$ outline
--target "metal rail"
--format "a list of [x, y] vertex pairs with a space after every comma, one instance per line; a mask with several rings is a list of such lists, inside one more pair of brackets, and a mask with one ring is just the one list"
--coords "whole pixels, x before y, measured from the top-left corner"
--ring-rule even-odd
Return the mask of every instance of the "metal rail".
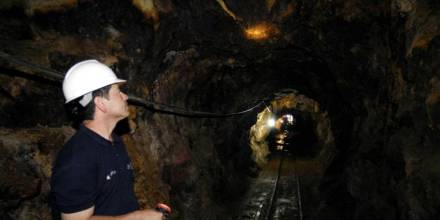
[[277, 193], [279, 181], [281, 174], [282, 166], [284, 158], [284, 154], [283, 151], [281, 157], [280, 162], [278, 168], [277, 177], [275, 181], [274, 186], [272, 190], [272, 193], [271, 197], [269, 201], [269, 207], [264, 219], [267, 220], [273, 219], [272, 218], [272, 217], [274, 209], [273, 203]]
[[[299, 213], [300, 220], [303, 220], [302, 203], [301, 189], [301, 185], [300, 178], [297, 174], [296, 179], [296, 183], [297, 189], [296, 187], [297, 193]], [[294, 168], [294, 172], [297, 173], [296, 166], [296, 157], [295, 159]]]
[[297, 163], [295, 158], [292, 158], [284, 152], [281, 153], [273, 158], [261, 172], [258, 178], [251, 184], [251, 188], [247, 193], [241, 205], [239, 213], [232, 219], [237, 220], [302, 220], [304, 219], [301, 189], [301, 182], [296, 169]]
[[[277, 176], [273, 187], [271, 196], [264, 220], [272, 220], [274, 216], [274, 212], [276, 207], [276, 203], [278, 196], [278, 191], [280, 179], [282, 178], [283, 162], [286, 156], [285, 152], [281, 152], [281, 157], [278, 168]], [[301, 190], [301, 186], [300, 177], [295, 173], [297, 173], [296, 168], [296, 159], [294, 159], [293, 169], [294, 171], [296, 182], [296, 186], [295, 190], [296, 190], [298, 208], [299, 216], [299, 220], [303, 220], [302, 203]]]

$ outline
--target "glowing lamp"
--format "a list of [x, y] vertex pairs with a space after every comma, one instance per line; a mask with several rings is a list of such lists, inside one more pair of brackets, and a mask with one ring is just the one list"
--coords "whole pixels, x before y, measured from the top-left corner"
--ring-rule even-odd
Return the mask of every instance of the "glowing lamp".
[[270, 118], [267, 122], [268, 126], [273, 127], [275, 126], [275, 119], [274, 118]]
[[249, 39], [258, 40], [262, 40], [270, 37], [270, 36], [275, 34], [278, 33], [278, 29], [273, 25], [269, 23], [265, 22], [263, 22], [250, 27], [249, 27], [246, 29], [245, 30], [246, 37]]

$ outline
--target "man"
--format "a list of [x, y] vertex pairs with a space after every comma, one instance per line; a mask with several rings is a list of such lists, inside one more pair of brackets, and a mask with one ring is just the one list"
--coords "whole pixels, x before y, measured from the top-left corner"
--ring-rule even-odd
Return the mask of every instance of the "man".
[[54, 164], [51, 182], [51, 194], [53, 201], [53, 208], [54, 218], [60, 218], [64, 220], [102, 220], [106, 219], [125, 220], [162, 220], [162, 213], [152, 210], [139, 210], [139, 206], [133, 190], [133, 175], [132, 166], [124, 145], [120, 138], [112, 133], [118, 121], [125, 118], [129, 115], [127, 104], [127, 95], [120, 91], [119, 85], [127, 81], [117, 78], [113, 71], [105, 65], [95, 60], [86, 60], [71, 67], [66, 74], [63, 83], [63, 92], [67, 103], [77, 105], [75, 112], [81, 114], [84, 119], [78, 130], [60, 151]]

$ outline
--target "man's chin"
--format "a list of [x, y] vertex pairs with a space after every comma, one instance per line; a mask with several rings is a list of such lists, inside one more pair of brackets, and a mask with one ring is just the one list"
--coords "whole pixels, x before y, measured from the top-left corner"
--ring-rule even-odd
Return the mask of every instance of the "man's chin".
[[125, 113], [127, 114], [121, 114], [118, 121], [120, 121], [126, 119], [129, 115], [129, 113]]
[[130, 114], [127, 110], [126, 115], [125, 113], [123, 119], [124, 117], [124, 119], [128, 117]]

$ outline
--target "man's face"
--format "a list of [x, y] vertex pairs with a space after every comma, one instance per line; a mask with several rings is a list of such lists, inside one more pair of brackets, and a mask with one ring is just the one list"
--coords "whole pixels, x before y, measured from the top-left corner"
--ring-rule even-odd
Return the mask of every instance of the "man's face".
[[125, 118], [129, 115], [129, 112], [127, 102], [128, 96], [120, 90], [119, 85], [120, 84], [113, 84], [109, 92], [108, 99], [106, 102], [108, 110], [108, 114], [109, 114], [119, 119], [119, 120]]

